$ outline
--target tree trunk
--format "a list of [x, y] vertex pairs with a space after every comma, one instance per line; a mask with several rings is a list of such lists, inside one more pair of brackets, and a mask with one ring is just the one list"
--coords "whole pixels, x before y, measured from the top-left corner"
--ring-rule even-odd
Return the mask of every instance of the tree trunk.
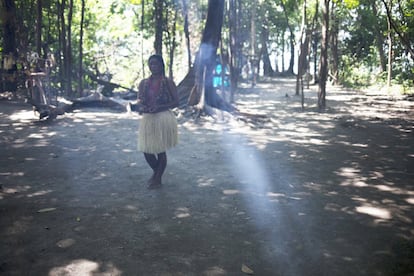
[[286, 71], [291, 74], [295, 73], [293, 71], [295, 55], [295, 39], [294, 32], [289, 22], [289, 19], [285, 4], [283, 3], [285, 2], [281, 1], [282, 8], [285, 16], [286, 23], [288, 27], [290, 34], [290, 51], [291, 55], [290, 56], [289, 67]]
[[338, 42], [339, 28], [339, 23], [334, 11], [334, 7], [333, 6], [331, 13], [331, 31], [329, 32], [330, 42], [330, 46], [332, 57], [331, 76], [333, 80], [333, 84], [338, 85], [339, 83], [339, 77], [338, 79], [339, 74], [338, 70], [339, 66]]
[[154, 13], [155, 19], [155, 38], [154, 45], [155, 53], [159, 55], [162, 55], [162, 49], [163, 41], [162, 43], [163, 37], [163, 15], [164, 1], [162, 0], [154, 0], [154, 7], [155, 15]]
[[39, 57], [42, 57], [42, 52], [41, 54], [42, 46], [42, 0], [37, 0], [37, 9], [36, 28], [36, 52], [38, 53]]
[[16, 61], [17, 57], [16, 36], [16, 9], [15, 5], [14, 0], [2, 0], [2, 8], [0, 12], [0, 17], [3, 31], [2, 48], [1, 66], [0, 66], [2, 90], [7, 91], [16, 92], [17, 88], [17, 79], [15, 78], [15, 74], [17, 70]]
[[188, 65], [188, 70], [189, 72], [192, 66], [191, 51], [190, 35], [189, 30], [188, 13], [188, 9], [187, 0], [182, 0], [183, 13], [184, 19], [184, 32], [186, 40], [187, 53]]
[[66, 50], [66, 54], [67, 64], [66, 62], [67, 70], [67, 95], [69, 95], [69, 97], [73, 97], [72, 84], [73, 61], [72, 52], [72, 28], [73, 8], [73, 0], [69, 0], [68, 22], [67, 32], [67, 36], [66, 41], [67, 41]]
[[319, 67], [319, 78], [318, 101], [318, 106], [321, 111], [326, 108], [326, 87], [328, 68], [328, 57], [329, 35], [329, 12], [330, 0], [323, 0], [322, 13], [322, 32], [321, 53]]
[[230, 102], [234, 102], [234, 96], [235, 90], [238, 86], [238, 80], [240, 73], [240, 63], [238, 59], [241, 49], [238, 30], [239, 28], [239, 14], [240, 0], [229, 0], [229, 23], [230, 43], [229, 47], [230, 51], [229, 63], [230, 77]]
[[251, 46], [250, 44], [251, 50], [251, 55], [250, 60], [251, 64], [252, 76], [252, 87], [256, 85], [258, 69], [258, 58], [256, 55], [256, 27], [255, 23], [256, 17], [256, 11], [257, 7], [254, 2], [252, 5], [252, 12], [250, 20], [251, 25], [251, 29], [250, 33], [251, 37]]
[[[303, 75], [305, 71], [306, 73], [306, 67], [307, 65], [306, 60], [308, 52], [308, 46], [309, 42], [307, 28], [307, 17], [306, 2], [305, 0], [302, 6], [302, 25], [299, 55], [298, 64], [298, 70], [296, 80], [296, 91], [295, 95], [297, 96], [301, 93], [303, 96]], [[302, 110], [304, 107], [304, 103], [302, 100]]]
[[209, 0], [208, 5], [208, 11], [207, 18], [201, 41], [201, 43], [196, 60], [195, 87], [197, 88], [193, 91], [198, 94], [202, 93], [203, 90], [206, 95], [204, 95], [206, 103], [214, 107], [220, 107], [221, 103], [214, 89], [212, 80], [213, 74], [213, 69], [215, 65], [216, 54], [220, 39], [221, 39], [221, 31], [223, 20], [224, 4], [224, 0]]
[[79, 47], [79, 51], [78, 70], [78, 94], [81, 98], [83, 95], [83, 68], [82, 70], [83, 64], [83, 38], [84, 24], [85, 4], [85, 0], [81, 0], [81, 15], [80, 30]]
[[[381, 66], [381, 71], [384, 72], [387, 70], [387, 66], [386, 57], [384, 51], [383, 45], [384, 37], [380, 30], [379, 21], [377, 25], [376, 23], [374, 27], [375, 28], [376, 42], [377, 49], [379, 54], [379, 58]], [[373, 13], [375, 18], [378, 18], [378, 14], [376, 5], [375, 1], [371, 1], [371, 5]]]
[[177, 9], [174, 9], [175, 13], [174, 11], [173, 28], [172, 32], [171, 30], [172, 40], [170, 52], [170, 56], [169, 63], [170, 61], [169, 68], [169, 76], [172, 80], [173, 78], [173, 73], [174, 55], [177, 44], [176, 41], [176, 31], [178, 15]]
[[263, 68], [263, 72], [264, 76], [272, 76], [274, 75], [274, 71], [271, 65], [268, 48], [269, 32], [267, 28], [263, 26], [262, 28], [261, 37], [262, 52]]
[[387, 18], [388, 26], [388, 62], [387, 87], [391, 87], [392, 73], [392, 65], [393, 47], [392, 31], [391, 24], [391, 20], [388, 16]]

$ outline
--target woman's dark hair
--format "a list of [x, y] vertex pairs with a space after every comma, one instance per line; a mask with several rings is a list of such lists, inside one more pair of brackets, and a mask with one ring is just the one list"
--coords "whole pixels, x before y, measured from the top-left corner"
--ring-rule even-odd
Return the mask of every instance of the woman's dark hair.
[[165, 76], [165, 64], [162, 56], [157, 54], [153, 54], [155, 55], [151, 55], [148, 60], [148, 65], [152, 59], [154, 59], [158, 61], [158, 63], [159, 61], [162, 67], [162, 71]]

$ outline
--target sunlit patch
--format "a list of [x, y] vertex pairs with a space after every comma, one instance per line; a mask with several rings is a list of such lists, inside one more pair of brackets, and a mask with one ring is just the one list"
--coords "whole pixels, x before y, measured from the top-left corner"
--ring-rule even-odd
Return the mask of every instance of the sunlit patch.
[[44, 134], [38, 133], [33, 133], [29, 135], [28, 138], [32, 138], [41, 139], [45, 138]]
[[23, 176], [26, 174], [23, 172], [3, 172], [5, 173], [0, 173], [0, 176]]
[[76, 241], [74, 239], [70, 239], [71, 238], [67, 239], [64, 239], [57, 242], [56, 245], [61, 248], [67, 248], [73, 245]]
[[365, 187], [369, 186], [368, 184], [362, 181], [357, 181], [353, 183], [353, 186], [358, 187]]
[[14, 140], [14, 144], [22, 144], [26, 142], [28, 140], [21, 138], [16, 139]]
[[226, 271], [225, 269], [224, 271], [224, 269], [220, 267], [214, 266], [209, 268], [203, 272], [203, 275], [212, 275], [221, 276], [228, 275]]
[[31, 157], [27, 157], [23, 159], [26, 161], [35, 161], [38, 159]]
[[77, 260], [74, 260], [68, 264], [60, 267], [56, 267], [51, 270], [50, 269], [49, 276], [68, 275], [66, 276], [85, 275], [93, 275], [93, 272], [97, 272], [99, 265], [97, 262], [90, 261], [85, 259], [81, 259]]
[[125, 209], [132, 211], [136, 211], [139, 209], [135, 206], [131, 205], [127, 205], [126, 204]]
[[27, 186], [18, 186], [11, 188], [6, 188], [8, 187], [4, 188], [3, 186], [3, 193], [6, 194], [12, 194], [24, 192], [30, 189], [32, 187], [25, 185]]
[[106, 174], [102, 172], [103, 173], [101, 173], [97, 176], [93, 177], [93, 180], [100, 180], [105, 178], [106, 176], [107, 178], [107, 174]]
[[341, 168], [339, 172], [336, 173], [341, 176], [348, 177], [352, 178], [357, 176], [360, 171], [361, 170], [359, 170], [355, 168], [347, 167], [343, 167], [345, 168]]
[[407, 198], [406, 201], [407, 203], [412, 204], [414, 205], [414, 198]]
[[33, 111], [19, 111], [9, 116], [10, 119], [14, 121], [24, 121], [31, 120], [35, 118]]
[[178, 218], [187, 218], [191, 216], [190, 213], [189, 209], [186, 207], [180, 207], [176, 209], [175, 213], [175, 217]]
[[239, 190], [233, 189], [226, 189], [228, 190], [223, 190], [223, 194], [228, 195], [232, 195], [239, 194], [240, 192]]
[[390, 191], [394, 191], [397, 190], [393, 188], [385, 185], [376, 185], [375, 187], [380, 190], [383, 191], [392, 192]]
[[268, 197], [273, 198], [285, 197], [287, 195], [280, 193], [268, 192], [267, 195]]
[[368, 215], [378, 218], [387, 220], [392, 218], [390, 211], [387, 210], [383, 208], [381, 208], [370, 206], [358, 206], [360, 207], [356, 207], [356, 211], [359, 213], [367, 214]]
[[28, 196], [26, 197], [30, 197], [28, 198], [33, 197], [40, 196], [48, 194], [52, 192], [52, 190], [41, 190], [43, 191], [38, 191], [34, 193], [26, 195]]
[[208, 179], [202, 178], [197, 181], [198, 183], [198, 187], [209, 187], [213, 186], [214, 179]]

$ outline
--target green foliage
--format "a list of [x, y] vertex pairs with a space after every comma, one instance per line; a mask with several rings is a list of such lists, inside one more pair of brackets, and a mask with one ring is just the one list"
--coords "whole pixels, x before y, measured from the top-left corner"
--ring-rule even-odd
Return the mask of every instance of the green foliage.
[[364, 63], [360, 63], [354, 59], [347, 56], [343, 56], [341, 64], [340, 77], [341, 81], [344, 86], [353, 88], [360, 87], [366, 87], [372, 84], [373, 76], [372, 69], [367, 67]]
[[[153, 51], [154, 32], [153, 1], [134, 0], [102, 1], [85, 0], [86, 4], [85, 10], [83, 48], [83, 67], [89, 71], [110, 72], [112, 76], [112, 81], [128, 87], [133, 87], [146, 73], [146, 59]], [[338, 25], [339, 37], [340, 77], [344, 84], [351, 86], [365, 86], [377, 80], [385, 80], [386, 73], [381, 72], [378, 45], [384, 50], [384, 57], [388, 55], [387, 34], [387, 20], [383, 0], [332, 0], [334, 23]], [[302, 6], [305, 1], [281, 0], [266, 0], [254, 1], [240, 0], [237, 35], [240, 46], [240, 61], [250, 54], [252, 9], [256, 8], [255, 20], [256, 32], [257, 53], [261, 51], [260, 35], [264, 27], [269, 32], [268, 51], [272, 55], [284, 53], [286, 61], [289, 54], [286, 45], [290, 27], [295, 34], [297, 42], [302, 25]], [[410, 0], [385, 2], [392, 3], [391, 10], [392, 18], [403, 38], [408, 41], [408, 45], [403, 43], [398, 35], [393, 31], [393, 82], [408, 87], [413, 87], [414, 71], [414, 62], [409, 53], [409, 47], [414, 48], [414, 1]], [[186, 51], [183, 22], [182, 1], [164, 0], [164, 11], [168, 18], [164, 26], [164, 48], [175, 47], [175, 72], [187, 68], [182, 61]], [[16, 24], [18, 45], [22, 60], [28, 52], [36, 50], [35, 40], [36, 28], [36, 0], [15, 0], [17, 20]], [[43, 0], [42, 35], [43, 46], [42, 55], [49, 51], [57, 57], [63, 53], [59, 40], [61, 29], [59, 22], [58, 7], [62, 0]], [[188, 15], [190, 28], [191, 52], [194, 56], [198, 48], [205, 21], [208, 1], [204, 0], [187, 1], [189, 11]], [[73, 75], [76, 75], [79, 54], [81, 9], [81, 0], [74, 0], [74, 9], [72, 25], [72, 35]], [[320, 8], [316, 10], [318, 0], [306, 0], [308, 28], [314, 22], [314, 34], [320, 30]], [[230, 36], [228, 26], [223, 25], [224, 48], [228, 45]], [[176, 33], [173, 33], [173, 16], [177, 9], [179, 18], [176, 26]], [[177, 35], [176, 45], [172, 45], [174, 35]], [[56, 67], [56, 75], [63, 68]], [[67, 21], [68, 9], [66, 5], [65, 15]], [[378, 10], [376, 15], [373, 10], [374, 6]], [[164, 54], [167, 62], [170, 56]], [[88, 77], [84, 80], [89, 83]]]

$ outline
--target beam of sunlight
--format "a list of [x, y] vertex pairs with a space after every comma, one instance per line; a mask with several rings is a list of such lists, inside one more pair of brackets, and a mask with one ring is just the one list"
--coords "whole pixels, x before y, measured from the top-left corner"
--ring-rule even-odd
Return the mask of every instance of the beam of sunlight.
[[269, 189], [270, 182], [265, 165], [257, 150], [247, 142], [249, 141], [239, 134], [233, 134], [223, 131], [222, 133], [224, 150], [230, 158], [229, 162], [234, 170], [234, 175], [238, 178], [238, 182], [243, 186], [239, 190], [235, 189], [232, 190], [228, 189], [223, 191], [224, 194], [241, 193], [245, 198], [249, 209], [259, 227], [265, 227], [267, 219], [263, 214], [265, 211], [270, 209], [270, 202], [267, 196]]

